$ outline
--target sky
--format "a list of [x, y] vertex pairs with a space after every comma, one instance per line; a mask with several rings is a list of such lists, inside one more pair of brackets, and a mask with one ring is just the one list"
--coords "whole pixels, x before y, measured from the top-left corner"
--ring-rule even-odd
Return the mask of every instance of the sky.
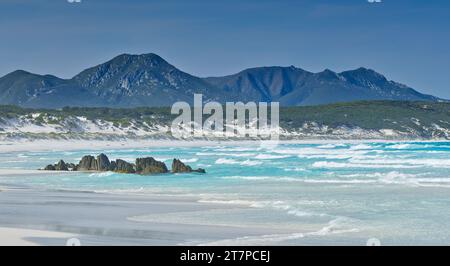
[[422, 92], [450, 99], [450, 1], [444, 0], [229, 0], [160, 0], [0, 0], [0, 77], [18, 68], [40, 74], [51, 74], [64, 78], [70, 78], [84, 69], [104, 62], [122, 53], [140, 54], [145, 53], [156, 53], [183, 71], [202, 77], [233, 74], [249, 67], [278, 65], [283, 67], [292, 65], [314, 72], [330, 69], [338, 72], [361, 67], [371, 68], [383, 74], [388, 78], [408, 85]]

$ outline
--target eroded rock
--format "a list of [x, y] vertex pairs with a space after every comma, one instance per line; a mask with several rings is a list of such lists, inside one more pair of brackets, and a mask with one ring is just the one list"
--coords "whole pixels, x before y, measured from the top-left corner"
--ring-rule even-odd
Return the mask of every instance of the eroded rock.
[[[114, 161], [110, 161], [106, 155], [102, 153], [96, 157], [89, 155], [83, 156], [79, 163], [76, 165], [72, 163], [66, 163], [61, 159], [57, 164], [53, 165], [51, 164], [46, 166], [43, 170], [52, 171], [97, 171], [101, 172], [108, 171], [112, 171], [120, 173], [136, 173], [144, 175], [159, 174], [169, 173], [169, 171], [165, 163], [154, 159], [153, 157], [137, 158], [135, 164], [127, 162], [121, 159], [117, 159]], [[201, 168], [194, 170], [190, 166], [185, 164], [178, 159], [174, 159], [172, 163], [172, 173], [190, 173], [192, 172], [205, 173], [205, 170]]]
[[172, 172], [175, 173], [186, 173], [195, 172], [202, 173], [206, 173], [206, 171], [204, 169], [200, 168], [194, 170], [188, 165], [186, 165], [178, 159], [174, 159], [172, 163]]
[[117, 159], [113, 165], [115, 165], [115, 168], [111, 171], [114, 171], [120, 173], [134, 173], [136, 172], [135, 167], [134, 165], [123, 160], [119, 159]]
[[69, 170], [66, 164], [63, 160], [60, 160], [55, 166], [55, 170], [60, 171], [67, 171]]
[[167, 167], [164, 162], [161, 162], [156, 160], [152, 157], [148, 157], [146, 158], [137, 158], [136, 161], [136, 173], [143, 174], [154, 174], [167, 173], [168, 171]]
[[96, 161], [96, 165], [95, 165], [97, 169], [95, 170], [100, 171], [108, 171], [110, 168], [110, 163], [109, 159], [106, 155], [102, 153], [103, 154], [98, 155]]
[[77, 166], [77, 171], [88, 171], [97, 170], [96, 167], [96, 161], [95, 157], [90, 155], [86, 155], [85, 157], [84, 155]]

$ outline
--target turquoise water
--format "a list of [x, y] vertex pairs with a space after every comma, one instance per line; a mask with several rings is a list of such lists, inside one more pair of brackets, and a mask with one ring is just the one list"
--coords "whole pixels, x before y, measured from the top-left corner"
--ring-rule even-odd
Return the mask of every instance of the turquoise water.
[[195, 168], [200, 167], [207, 169], [207, 175], [190, 174], [145, 176], [109, 173], [73, 173], [32, 175], [28, 177], [6, 176], [0, 177], [0, 183], [22, 185], [45, 189], [67, 189], [110, 193], [159, 194], [196, 197], [200, 202], [210, 202], [232, 207], [201, 212], [167, 214], [154, 216], [150, 214], [129, 218], [138, 221], [177, 222], [197, 224], [215, 224], [247, 227], [275, 228], [280, 229], [280, 234], [275, 234], [227, 240], [218, 244], [272, 244], [276, 245], [327, 244], [363, 244], [370, 238], [378, 238], [383, 245], [436, 244], [450, 245], [450, 142], [403, 142], [397, 143], [320, 144], [282, 144], [275, 147], [267, 147], [256, 145], [236, 146], [230, 145], [201, 147], [122, 149], [58, 152], [34, 152], [0, 153], [0, 169], [36, 169], [63, 159], [67, 162], [78, 162], [83, 155], [104, 152], [112, 159], [119, 158], [131, 161], [138, 157], [152, 156], [170, 165], [172, 158], [179, 158]]

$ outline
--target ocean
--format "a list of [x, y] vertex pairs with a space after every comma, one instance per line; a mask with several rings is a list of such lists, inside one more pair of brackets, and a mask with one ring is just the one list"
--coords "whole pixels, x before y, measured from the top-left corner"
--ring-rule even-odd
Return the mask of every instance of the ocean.
[[213, 243], [196, 243], [194, 239], [192, 244], [281, 245], [361, 245], [371, 241], [385, 245], [450, 245], [450, 142], [398, 142], [328, 143], [324, 142], [319, 144], [284, 143], [275, 146], [254, 144], [240, 146], [229, 144], [194, 147], [173, 147], [125, 149], [0, 153], [0, 169], [34, 170], [62, 159], [68, 162], [78, 162], [83, 155], [104, 153], [111, 159], [119, 158], [132, 162], [138, 157], [151, 156], [166, 163], [169, 167], [173, 158], [178, 158], [194, 168], [206, 168], [207, 174], [173, 174], [146, 176], [108, 172], [96, 173], [53, 173], [43, 172], [28, 176], [4, 175], [0, 177], [0, 184], [20, 186], [48, 190], [71, 190], [101, 193], [148, 195], [160, 195], [178, 197], [191, 197], [202, 203], [212, 203], [229, 207], [199, 211], [177, 212], [155, 215], [151, 213], [128, 217], [129, 221], [144, 222], [196, 224], [259, 228], [277, 228], [282, 233], [226, 239]]

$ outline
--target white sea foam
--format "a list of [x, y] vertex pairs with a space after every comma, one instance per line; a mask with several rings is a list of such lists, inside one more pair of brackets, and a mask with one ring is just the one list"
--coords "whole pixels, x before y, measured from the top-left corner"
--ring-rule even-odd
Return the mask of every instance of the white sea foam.
[[306, 183], [325, 184], [366, 184], [377, 183], [377, 180], [372, 180], [352, 179], [346, 180], [340, 179], [305, 179], [301, 181]]
[[240, 165], [251, 166], [261, 165], [264, 162], [258, 161], [247, 160], [242, 162], [241, 161]]
[[306, 169], [301, 167], [295, 167], [293, 168], [285, 168], [282, 170], [289, 172], [293, 172], [291, 171], [297, 172], [301, 172], [306, 171]]
[[263, 160], [270, 159], [281, 159], [291, 157], [288, 155], [279, 155], [263, 154], [259, 154], [253, 158]]
[[376, 147], [366, 144], [357, 144], [359, 145], [350, 146], [350, 149], [353, 150], [370, 150], [375, 148]]
[[236, 164], [248, 166], [253, 166], [260, 165], [263, 163], [260, 161], [255, 161], [249, 160], [241, 161], [237, 161], [233, 159], [224, 158], [220, 158], [215, 161], [215, 164], [228, 164], [232, 165]]
[[317, 161], [312, 164], [312, 167], [319, 168], [369, 168], [367, 169], [374, 168], [393, 168], [398, 169], [415, 168], [419, 168], [422, 166], [418, 165], [414, 165], [392, 164], [375, 164], [367, 162], [363, 163], [352, 163], [342, 162], [322, 161]]
[[323, 217], [328, 215], [324, 213], [316, 213], [303, 210], [296, 207], [291, 204], [287, 203], [283, 201], [261, 201], [259, 206], [262, 207], [268, 207], [279, 210], [283, 210], [287, 212], [288, 214], [293, 215], [299, 217], [305, 217], [318, 216]]
[[353, 155], [349, 154], [337, 154], [333, 155], [325, 154], [318, 154], [316, 155], [298, 155], [299, 158], [314, 159], [347, 159], [352, 158]]
[[197, 152], [196, 155], [199, 156], [219, 156], [236, 157], [252, 157], [256, 156], [256, 153], [238, 153], [240, 152], [232, 153], [227, 153], [219, 152], [221, 153], [211, 152]]
[[217, 204], [234, 205], [239, 205], [243, 206], [256, 207], [258, 203], [256, 201], [244, 200], [229, 200], [211, 199], [201, 199], [196, 202], [203, 203]]
[[252, 181], [264, 181], [287, 182], [291, 182], [312, 183], [335, 184], [362, 184], [375, 183], [378, 181], [376, 180], [352, 179], [333, 179], [311, 178], [304, 178], [288, 177], [266, 176], [229, 176], [225, 177], [222, 177], [222, 179], [238, 179]]
[[[267, 208], [276, 210], [285, 211], [287, 214], [299, 217], [310, 217], [314, 216], [325, 217], [330, 215], [323, 213], [317, 213], [304, 210], [294, 206], [284, 201], [278, 200], [273, 201], [257, 200], [228, 199], [219, 199], [214, 197], [212, 198], [208, 197], [198, 200], [198, 202], [205, 203], [221, 204], [230, 205], [240, 205], [249, 207], [254, 208]], [[297, 202], [297, 205], [313, 205], [310, 200], [307, 204], [303, 201], [301, 202]], [[323, 204], [323, 202], [320, 203]]]
[[95, 173], [89, 174], [89, 177], [106, 177], [111, 176], [115, 174], [114, 172], [103, 172], [99, 173]]
[[188, 159], [179, 159], [184, 163], [191, 163], [199, 161], [198, 160], [198, 158], [190, 158]]
[[233, 159], [221, 158], [220, 158], [216, 160], [215, 163], [216, 164], [239, 164], [239, 162]]
[[406, 159], [404, 158], [400, 159], [390, 158], [382, 159], [378, 159], [374, 158], [370, 160], [364, 160], [352, 158], [353, 159], [349, 159], [349, 162], [357, 164], [375, 165], [379, 164], [380, 165], [384, 165], [388, 166], [393, 165], [414, 166], [419, 167], [426, 166], [433, 167], [450, 168], [450, 159], [427, 159], [423, 158], [413, 159]]
[[[422, 177], [432, 173], [423, 173], [411, 174], [403, 173], [396, 171], [390, 171], [392, 172], [382, 173], [378, 172], [374, 173], [362, 174], [340, 175], [338, 177], [345, 178], [353, 178], [358, 177], [361, 179], [357, 179], [349, 180], [357, 183], [357, 180], [361, 180], [361, 183], [369, 183], [392, 184], [403, 185], [425, 187], [442, 187], [444, 188], [449, 187], [450, 182], [450, 178], [444, 178]], [[350, 181], [346, 179], [333, 180], [337, 183], [348, 181]], [[331, 183], [331, 180], [325, 180], [328, 181]]]
[[274, 234], [255, 236], [249, 236], [241, 237], [233, 239], [227, 239], [201, 244], [200, 245], [218, 246], [239, 245], [261, 245], [281, 242], [300, 239], [308, 237], [320, 236], [321, 237], [329, 235], [338, 234], [343, 234], [356, 233], [361, 231], [361, 229], [353, 226], [353, 220], [345, 217], [338, 217], [328, 222], [324, 227], [323, 227], [317, 231], [287, 234]]
[[361, 150], [339, 149], [325, 149], [305, 147], [306, 148], [286, 149], [277, 149], [272, 152], [284, 155], [296, 155], [301, 158], [305, 158], [312, 159], [316, 158], [335, 159], [346, 159], [359, 156], [363, 156], [370, 152], [369, 150]]
[[318, 148], [323, 149], [332, 149], [340, 147], [345, 147], [348, 145], [342, 144], [326, 144], [318, 146]]
[[337, 184], [342, 185], [349, 184], [347, 185], [364, 184], [379, 184], [390, 185], [388, 184], [427, 187], [440, 187], [447, 188], [450, 184], [450, 178], [429, 178], [421, 177], [425, 174], [408, 174], [395, 171], [383, 173], [380, 172], [364, 174], [350, 174], [344, 175], [331, 173], [327, 176], [335, 176], [339, 178], [326, 178], [322, 177], [312, 178], [288, 177], [278, 176], [232, 176], [222, 177], [222, 179], [237, 179], [249, 181], [261, 181], [268, 182], [266, 181], [279, 182], [291, 182], [315, 184]]
[[387, 146], [387, 148], [392, 149], [407, 149], [411, 148], [411, 144], [404, 143], [402, 144], [396, 144]]
[[268, 180], [273, 179], [277, 180], [278, 179], [277, 177], [265, 176], [225, 176], [227, 177], [222, 177], [222, 179], [234, 179], [251, 180]]
[[226, 148], [222, 148], [216, 149], [216, 151], [233, 152], [250, 151], [254, 151], [258, 149], [257, 147], [228, 147]]

